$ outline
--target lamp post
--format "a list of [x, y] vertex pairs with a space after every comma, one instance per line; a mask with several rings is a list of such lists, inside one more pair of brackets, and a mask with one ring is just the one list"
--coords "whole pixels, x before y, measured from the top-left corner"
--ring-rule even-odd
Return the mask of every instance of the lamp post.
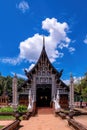
[[70, 101], [69, 105], [71, 110], [73, 110], [74, 106], [74, 79], [71, 73], [70, 78], [70, 93], [69, 98], [70, 96]]
[[17, 75], [15, 74], [13, 79], [12, 82], [12, 87], [13, 99], [13, 105], [14, 111], [16, 111], [18, 103], [18, 99], [17, 90]]

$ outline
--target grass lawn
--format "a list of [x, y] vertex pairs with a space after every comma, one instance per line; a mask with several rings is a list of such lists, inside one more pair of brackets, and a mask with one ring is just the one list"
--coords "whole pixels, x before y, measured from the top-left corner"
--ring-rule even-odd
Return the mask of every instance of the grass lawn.
[[0, 129], [4, 127], [5, 126], [0, 126]]
[[15, 118], [16, 117], [10, 116], [1, 116], [0, 114], [0, 120], [14, 120]]

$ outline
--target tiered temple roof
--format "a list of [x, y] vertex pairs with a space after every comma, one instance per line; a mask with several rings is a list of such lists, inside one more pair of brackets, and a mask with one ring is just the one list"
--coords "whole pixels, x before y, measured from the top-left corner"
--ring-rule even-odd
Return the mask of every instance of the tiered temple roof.
[[25, 70], [25, 74], [28, 78], [28, 79], [25, 83], [26, 85], [27, 82], [31, 82], [31, 81], [33, 78], [33, 74], [36, 74], [40, 69], [42, 71], [44, 67], [45, 69], [46, 65], [48, 69], [49, 67], [49, 71], [53, 74], [55, 74], [56, 81], [59, 85], [60, 84], [61, 87], [67, 87], [67, 86], [60, 78], [62, 75], [63, 70], [60, 71], [60, 72], [54, 68], [54, 67], [50, 61], [47, 55], [45, 47], [45, 40], [43, 36], [43, 47], [39, 58], [37, 62], [33, 68], [29, 71]]

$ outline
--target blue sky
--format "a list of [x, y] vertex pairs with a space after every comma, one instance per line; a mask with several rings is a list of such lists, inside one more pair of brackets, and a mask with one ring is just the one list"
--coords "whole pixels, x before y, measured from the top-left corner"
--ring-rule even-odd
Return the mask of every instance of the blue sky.
[[70, 77], [70, 73], [72, 73], [75, 78], [78, 78], [83, 77], [85, 72], [87, 72], [87, 18], [87, 0], [55, 0], [7, 0], [0, 0], [0, 72], [5, 76], [9, 75], [13, 76], [14, 72], [15, 74], [16, 72], [19, 77], [25, 77], [24, 70], [24, 68], [28, 69], [28, 70], [33, 67], [39, 57], [42, 47], [42, 35], [45, 35], [45, 44], [47, 53], [49, 58], [52, 63], [57, 69], [59, 71], [64, 68], [63, 76], [62, 74], [62, 79], [67, 81]]

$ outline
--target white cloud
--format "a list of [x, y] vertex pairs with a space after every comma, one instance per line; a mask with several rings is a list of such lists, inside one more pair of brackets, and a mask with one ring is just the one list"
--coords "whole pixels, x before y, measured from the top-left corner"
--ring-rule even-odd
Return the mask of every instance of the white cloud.
[[74, 75], [74, 81], [76, 84], [80, 84], [82, 79], [84, 79], [84, 76], [80, 77], [82, 76], [78, 77], [75, 77]]
[[60, 42], [62, 43], [59, 45], [60, 50], [61, 49], [65, 48], [63, 47], [68, 48], [69, 44], [68, 43], [64, 43]]
[[8, 63], [14, 65], [15, 65], [21, 62], [21, 60], [18, 56], [17, 58], [6, 58], [0, 59], [0, 61], [4, 63]]
[[[43, 21], [42, 22], [42, 29], [47, 31], [50, 34], [47, 36], [45, 36], [45, 41], [46, 51], [49, 58], [51, 62], [57, 61], [55, 60], [58, 58], [62, 58], [64, 56], [63, 49], [64, 48], [69, 49], [70, 52], [75, 50], [71, 46], [71, 50], [70, 48], [70, 44], [71, 40], [67, 35], [67, 33], [69, 30], [68, 24], [65, 22], [61, 23], [56, 20], [58, 19], [53, 18], [49, 19], [51, 18], [47, 18]], [[16, 64], [21, 61], [24, 60], [26, 60], [30, 62], [31, 64], [36, 62], [38, 59], [40, 55], [42, 48], [43, 43], [43, 39], [42, 35], [41, 35], [37, 33], [38, 34], [36, 34], [32, 37], [30, 37], [23, 41], [21, 41], [19, 47], [20, 51], [19, 55], [17, 59], [10, 59], [12, 58], [3, 59], [4, 64], [5, 63], [8, 62], [6, 63]], [[61, 50], [61, 51], [58, 50], [62, 49]]]
[[42, 47], [42, 36], [38, 34], [35, 34], [33, 37], [29, 38], [24, 41], [20, 43], [19, 50], [20, 48], [20, 57], [21, 59], [25, 59], [29, 61], [30, 62], [35, 62], [38, 58], [40, 54]]
[[70, 80], [68, 79], [62, 81], [67, 85], [71, 84], [70, 83]]
[[[78, 77], [74, 76], [73, 79], [74, 77], [74, 84], [80, 84], [82, 78], [85, 78], [83, 77]], [[67, 80], [63, 80], [64, 83], [68, 85], [70, 85], [70, 79], [65, 79]]]
[[86, 44], [87, 44], [87, 34], [83, 42]]
[[72, 55], [75, 50], [75, 48], [71, 47], [69, 47], [69, 51]]
[[28, 10], [29, 10], [29, 5], [27, 1], [21, 1], [20, 3], [16, 5], [17, 8], [24, 13]]
[[[57, 59], [55, 58], [63, 57], [64, 54], [58, 51], [58, 47], [59, 49], [62, 43], [63, 44], [62, 49], [65, 47], [68, 48], [69, 44], [71, 40], [67, 37], [67, 32], [69, 28], [67, 23], [63, 22], [65, 23], [61, 23], [57, 21], [58, 20], [54, 18], [50, 19], [48, 18], [43, 21], [42, 22], [42, 29], [46, 30], [50, 33], [49, 34], [48, 36], [45, 36], [45, 41], [46, 45], [45, 43], [47, 53], [49, 58], [50, 58], [50, 61], [53, 62]], [[19, 47], [20, 49], [20, 58], [25, 59], [26, 59], [30, 62], [34, 62], [38, 59], [41, 52], [43, 39], [41, 38], [43, 38], [42, 35], [37, 34], [36, 33], [33, 37], [29, 38], [24, 41], [21, 42]]]
[[48, 18], [47, 18], [43, 21], [42, 22], [42, 28], [48, 31], [50, 35], [51, 39], [52, 37], [53, 42], [55, 42], [54, 46], [56, 44], [60, 44], [61, 41], [68, 43], [70, 42], [70, 40], [67, 36], [67, 33], [65, 32], [67, 32], [69, 28], [67, 23], [66, 22], [62, 23], [58, 22], [57, 19], [53, 18], [52, 19]]

